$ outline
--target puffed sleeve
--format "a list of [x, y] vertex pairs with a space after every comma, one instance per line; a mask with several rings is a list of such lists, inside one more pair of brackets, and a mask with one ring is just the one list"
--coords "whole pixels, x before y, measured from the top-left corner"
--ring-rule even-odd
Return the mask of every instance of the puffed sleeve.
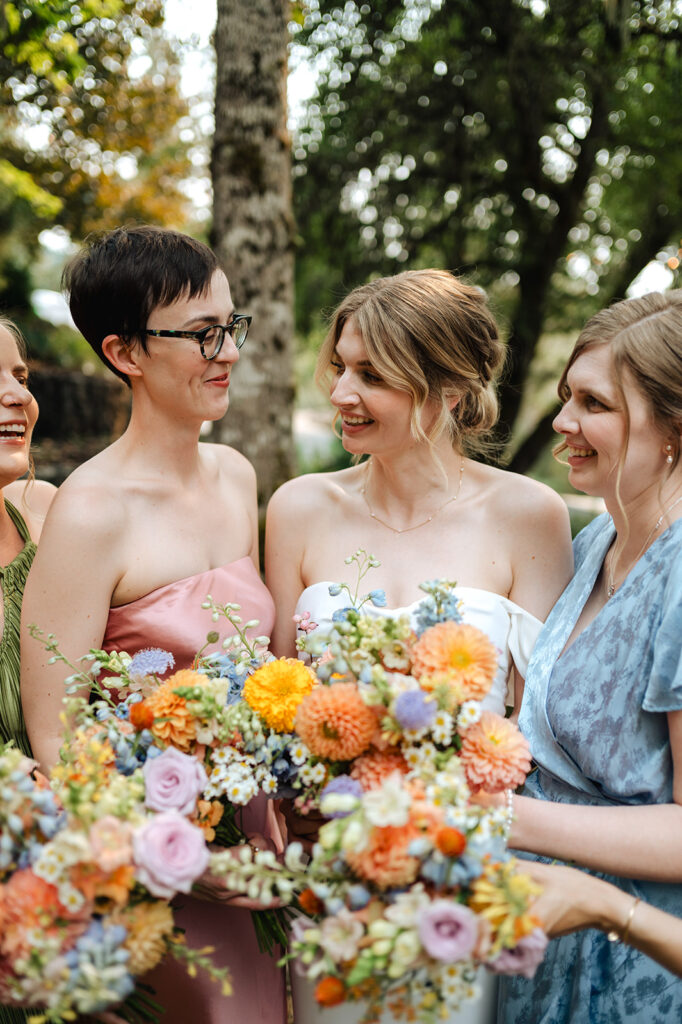
[[653, 643], [653, 656], [651, 673], [642, 704], [644, 710], [654, 712], [668, 712], [682, 709], [682, 566], [677, 559], [672, 566], [663, 594], [661, 618]]

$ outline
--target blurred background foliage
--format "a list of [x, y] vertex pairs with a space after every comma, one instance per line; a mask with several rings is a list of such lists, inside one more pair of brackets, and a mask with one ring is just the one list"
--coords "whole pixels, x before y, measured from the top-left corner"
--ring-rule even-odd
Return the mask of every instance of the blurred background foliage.
[[[682, 253], [682, 0], [318, 0], [298, 0], [291, 7], [290, 63], [296, 75], [304, 68], [312, 97], [295, 103], [290, 123], [296, 244], [297, 380], [300, 406], [323, 408], [311, 381], [315, 350], [324, 332], [324, 314], [352, 287], [374, 275], [434, 264], [463, 274], [487, 291], [510, 346], [509, 368], [502, 389], [502, 429], [510, 465], [564, 487], [564, 471], [553, 467], [549, 453], [557, 374], [584, 320], [597, 309], [636, 290], [679, 285]], [[63, 254], [48, 253], [38, 240], [46, 228], [77, 244], [88, 232], [138, 219], [206, 235], [209, 225], [194, 203], [191, 181], [207, 175], [210, 129], [181, 87], [181, 71], [192, 42], [181, 44], [164, 30], [163, 0], [0, 1], [0, 308], [18, 319], [36, 356], [71, 366], [88, 359], [83, 343], [67, 327], [53, 328], [30, 313], [33, 288], [57, 288]], [[196, 5], [185, 4], [189, 23]]]

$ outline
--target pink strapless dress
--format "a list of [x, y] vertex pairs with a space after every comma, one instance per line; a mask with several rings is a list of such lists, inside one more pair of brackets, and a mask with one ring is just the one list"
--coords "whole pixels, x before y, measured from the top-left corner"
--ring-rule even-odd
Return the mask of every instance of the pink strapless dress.
[[[249, 910], [182, 896], [176, 899], [176, 922], [185, 930], [188, 947], [214, 946], [213, 962], [230, 969], [233, 991], [230, 997], [222, 997], [220, 986], [201, 974], [193, 980], [174, 959], [168, 959], [145, 978], [156, 992], [155, 998], [165, 1009], [162, 1024], [283, 1024], [286, 1020], [285, 976], [273, 957], [260, 953]], [[174, 653], [175, 669], [188, 668], [209, 631], [217, 628], [223, 638], [233, 631], [225, 619], [216, 625], [201, 605], [209, 593], [217, 603], [239, 603], [242, 620], [259, 619], [258, 634], [270, 635], [274, 619], [274, 603], [248, 555], [228, 565], [165, 585], [133, 602], [111, 609], [102, 646], [106, 650], [124, 650], [132, 654], [145, 647], [159, 647]], [[283, 838], [273, 803], [260, 793], [242, 812], [241, 824], [248, 835], [262, 834], [276, 853], [283, 849]]]

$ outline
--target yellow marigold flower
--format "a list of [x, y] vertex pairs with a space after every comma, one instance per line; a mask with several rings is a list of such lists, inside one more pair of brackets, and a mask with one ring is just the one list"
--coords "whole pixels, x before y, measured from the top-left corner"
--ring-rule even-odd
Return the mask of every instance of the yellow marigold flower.
[[435, 673], [446, 673], [453, 683], [462, 685], [465, 699], [481, 699], [488, 693], [498, 668], [498, 653], [488, 638], [481, 630], [469, 625], [448, 621], [439, 623], [425, 631], [412, 649], [412, 674], [418, 678], [424, 675], [431, 676]]
[[293, 729], [294, 721], [298, 708], [305, 696], [311, 692], [315, 684], [315, 676], [299, 659], [281, 658], [267, 663], [257, 670], [245, 681], [242, 695], [252, 710], [259, 714], [267, 726], [278, 732], [289, 732]]
[[492, 949], [493, 953], [504, 947], [511, 948], [523, 937], [539, 926], [538, 919], [529, 912], [529, 906], [534, 898], [543, 890], [528, 875], [517, 871], [518, 862], [513, 859], [504, 863], [494, 863], [486, 865], [482, 875], [472, 883], [472, 895], [468, 901], [469, 907], [488, 921], [495, 934]]
[[167, 951], [167, 940], [171, 937], [173, 930], [173, 915], [170, 906], [166, 903], [159, 901], [141, 903], [134, 906], [129, 906], [112, 915], [112, 919], [121, 924], [127, 929], [128, 935], [124, 944], [130, 955], [127, 968], [133, 975], [141, 975], [151, 970], [160, 961]]

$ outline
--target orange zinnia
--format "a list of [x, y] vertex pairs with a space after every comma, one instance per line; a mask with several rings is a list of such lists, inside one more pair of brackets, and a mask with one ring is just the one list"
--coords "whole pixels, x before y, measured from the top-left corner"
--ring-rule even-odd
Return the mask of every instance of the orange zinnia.
[[483, 788], [489, 792], [499, 792], [508, 788], [515, 788], [523, 782], [531, 766], [529, 744], [513, 723], [490, 711], [484, 711], [479, 721], [465, 730], [462, 742], [461, 757], [469, 787], [474, 793]]
[[336, 683], [329, 686], [319, 686], [305, 697], [298, 709], [295, 721], [295, 730], [314, 756], [337, 761], [347, 761], [356, 758], [367, 749], [374, 733], [376, 724], [375, 715], [362, 699], [355, 683]]
[[469, 625], [449, 621], [436, 624], [425, 631], [412, 649], [412, 674], [417, 677], [444, 673], [446, 678], [455, 685], [463, 688], [462, 699], [482, 699], [489, 691], [498, 668], [498, 653], [488, 638], [481, 630]]

